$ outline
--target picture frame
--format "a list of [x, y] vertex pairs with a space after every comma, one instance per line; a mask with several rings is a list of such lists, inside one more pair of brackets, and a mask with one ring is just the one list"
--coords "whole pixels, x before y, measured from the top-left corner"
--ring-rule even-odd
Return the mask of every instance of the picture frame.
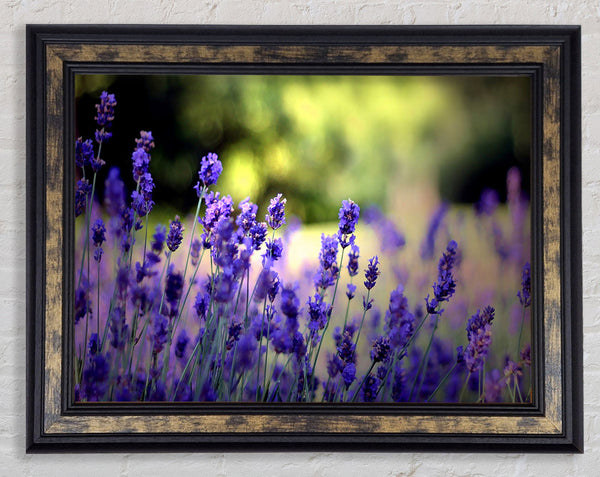
[[[253, 26], [27, 25], [27, 452], [230, 451], [291, 451], [301, 450], [406, 451], [583, 452], [581, 212], [580, 30], [578, 26], [455, 26], [423, 27], [379, 26], [313, 27]], [[532, 311], [533, 403], [528, 406], [509, 404], [360, 404], [143, 403], [74, 403], [72, 361], [74, 280], [73, 271], [74, 217], [64, 211], [73, 209], [74, 193], [73, 151], [65, 145], [73, 135], [75, 73], [152, 74], [169, 72], [173, 74], [200, 73], [239, 74], [291, 74], [464, 75], [529, 76], [532, 85], [531, 240]]]

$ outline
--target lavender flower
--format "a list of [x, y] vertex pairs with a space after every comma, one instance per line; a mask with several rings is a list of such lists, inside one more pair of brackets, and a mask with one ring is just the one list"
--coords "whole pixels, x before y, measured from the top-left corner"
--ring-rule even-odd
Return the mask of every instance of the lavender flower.
[[80, 285], [76, 288], [75, 293], [75, 312], [74, 316], [76, 324], [89, 313], [91, 313], [91, 301], [89, 297], [89, 292], [90, 286], [88, 281], [82, 277]]
[[92, 235], [92, 241], [94, 242], [94, 246], [97, 247], [103, 246], [102, 245], [105, 240], [106, 229], [102, 219], [97, 219], [91, 229]]
[[379, 387], [380, 381], [377, 377], [370, 374], [365, 378], [360, 391], [363, 402], [372, 402], [376, 399], [377, 395], [377, 391]]
[[481, 311], [479, 310], [473, 315], [469, 321], [466, 329], [467, 333], [467, 337], [469, 342], [465, 350], [464, 355], [465, 362], [470, 373], [476, 372], [481, 368], [488, 353], [491, 342], [491, 323], [494, 318], [495, 311], [493, 307], [488, 306]]
[[155, 146], [153, 137], [151, 131], [145, 131], [141, 130], [140, 133], [140, 138], [135, 139], [136, 144], [136, 148], [142, 148], [148, 155]]
[[441, 314], [443, 310], [437, 310], [437, 306], [443, 302], [447, 302], [454, 295], [456, 284], [453, 274], [453, 269], [457, 261], [458, 249], [457, 243], [452, 239], [448, 244], [446, 250], [442, 255], [438, 264], [438, 279], [432, 286], [434, 293], [434, 298], [429, 302], [429, 294], [426, 299], [426, 304], [428, 313], [433, 314]]
[[345, 248], [354, 241], [353, 236], [349, 239], [347, 237], [353, 234], [360, 215], [360, 207], [350, 199], [342, 201], [342, 206], [339, 211], [338, 217], [339, 219], [338, 240], [342, 248]]
[[184, 359], [186, 348], [189, 342], [189, 338], [186, 333], [185, 329], [182, 329], [177, 338], [175, 345], [175, 356], [180, 359]]
[[355, 354], [356, 346], [353, 341], [353, 330], [347, 327], [346, 328], [342, 335], [336, 339], [336, 348], [339, 356], [345, 364], [356, 362], [356, 356]]
[[197, 266], [199, 261], [200, 255], [200, 251], [202, 247], [202, 244], [200, 240], [196, 238], [194, 238], [193, 242], [192, 242], [190, 250], [190, 254], [192, 266]]
[[270, 204], [268, 208], [268, 213], [266, 216], [266, 221], [269, 227], [270, 227], [274, 230], [276, 230], [286, 223], [285, 218], [285, 212], [284, 210], [287, 199], [283, 198], [281, 192], [277, 196], [270, 200]]
[[94, 159], [94, 155], [93, 142], [89, 139], [84, 141], [81, 137], [76, 140], [75, 157], [75, 162], [77, 166], [82, 168], [87, 165], [91, 165], [91, 164]]
[[94, 354], [87, 362], [83, 371], [82, 380], [82, 390], [88, 402], [95, 402], [103, 400], [108, 388], [108, 382], [110, 370], [110, 366], [109, 362], [110, 356], [101, 354]]
[[142, 176], [143, 176], [147, 173], [149, 169], [150, 157], [147, 151], [143, 147], [139, 147], [134, 150], [132, 155], [133, 175], [134, 181], [139, 182]]
[[511, 382], [518, 381], [519, 377], [522, 376], [522, 369], [520, 365], [509, 359], [504, 369], [504, 373], [505, 379], [506, 384], [510, 386]]
[[218, 158], [217, 154], [213, 153], [208, 153], [207, 156], [202, 157], [200, 165], [200, 169], [198, 173], [199, 181], [195, 187], [199, 197], [200, 196], [201, 188], [215, 184], [223, 170], [221, 161]]
[[97, 219], [94, 224], [91, 228], [92, 236], [92, 240], [96, 249], [94, 253], [94, 261], [100, 262], [103, 252], [102, 245], [105, 240], [106, 229], [102, 219]]
[[366, 210], [365, 217], [365, 222], [373, 227], [379, 239], [381, 251], [384, 252], [394, 252], [403, 247], [406, 243], [405, 237], [395, 224], [395, 223], [386, 217], [377, 206], [373, 205]]
[[300, 313], [299, 306], [300, 303], [293, 288], [291, 287], [284, 287], [281, 292], [281, 310], [284, 315], [289, 318], [296, 319], [299, 313]]
[[106, 131], [111, 125], [111, 123], [114, 119], [114, 109], [117, 103], [114, 94], [109, 94], [105, 91], [103, 91], [100, 97], [100, 104], [96, 104], [96, 109], [97, 113], [95, 119], [101, 130], [96, 130], [95, 136], [98, 143], [105, 141], [112, 137], [112, 133]]
[[348, 283], [350, 284], [347, 284], [347, 289], [346, 294], [349, 300], [351, 300], [354, 298], [356, 290], [356, 285], [352, 284]]
[[[256, 224], [256, 218], [258, 206], [250, 201], [249, 197], [247, 197], [239, 203], [239, 208], [242, 210], [236, 219], [236, 224], [239, 230], [242, 237], [248, 234], [253, 226]], [[265, 231], [266, 233], [266, 226]]]
[[179, 247], [183, 239], [183, 235], [184, 227], [180, 220], [179, 216], [176, 216], [174, 220], [170, 222], [170, 229], [166, 241], [168, 249], [172, 252], [176, 251]]
[[168, 321], [163, 315], [159, 313], [155, 313], [153, 317], [152, 342], [152, 349], [154, 354], [157, 355], [162, 351], [167, 341], [168, 327]]
[[430, 220], [426, 236], [421, 244], [420, 253], [422, 259], [429, 259], [433, 258], [437, 233], [441, 226], [444, 218], [449, 208], [448, 203], [442, 203], [435, 211]]
[[391, 347], [390, 340], [385, 336], [379, 336], [374, 342], [370, 353], [371, 359], [374, 363], [381, 362], [385, 362], [389, 359]]
[[309, 297], [307, 304], [308, 306], [309, 321], [308, 326], [312, 336], [316, 335], [317, 332], [324, 329], [330, 317], [332, 310], [331, 305], [323, 301], [323, 297], [319, 293], [315, 293], [314, 297]]
[[204, 231], [203, 239], [207, 248], [210, 248], [209, 241], [209, 236], [218, 223], [223, 218], [228, 219], [233, 211], [233, 201], [230, 196], [221, 197], [219, 192], [213, 193], [212, 192], [207, 195], [205, 200], [207, 205], [204, 218], [198, 218], [199, 222], [203, 225]]
[[475, 206], [475, 210], [478, 215], [485, 215], [490, 216], [494, 213], [497, 208], [499, 203], [499, 199], [497, 191], [490, 189], [484, 189], [481, 194], [481, 197], [479, 201]]
[[369, 261], [369, 265], [365, 271], [365, 279], [364, 284], [367, 290], [371, 290], [375, 286], [378, 275], [379, 276], [380, 272], [378, 268], [379, 261], [377, 256], [373, 256]]
[[249, 230], [249, 234], [252, 240], [252, 246], [254, 250], [259, 250], [261, 246], [264, 242], [266, 238], [267, 232], [267, 224], [264, 222], [255, 222]]
[[171, 316], [177, 316], [177, 305], [181, 296], [183, 285], [183, 277], [181, 273], [175, 271], [174, 265], [170, 265], [167, 274], [165, 289], [165, 299], [169, 304], [171, 308]]
[[147, 261], [151, 264], [155, 264], [160, 262], [160, 256], [163, 250], [166, 239], [166, 228], [164, 225], [158, 224], [153, 235], [153, 240], [151, 244], [151, 249], [146, 254]]
[[273, 240], [269, 239], [266, 243], [266, 250], [263, 256], [263, 266], [265, 266], [267, 262], [272, 263], [278, 260], [282, 256], [283, 248], [283, 243], [281, 238], [277, 238]]
[[257, 359], [257, 342], [251, 334], [243, 334], [239, 340], [237, 346], [237, 361], [236, 365], [240, 368], [240, 371], [244, 371], [252, 369]]
[[232, 273], [226, 270], [224, 270], [216, 276], [213, 285], [213, 299], [219, 303], [227, 303], [231, 301], [237, 289], [237, 283]]
[[319, 256], [320, 267], [315, 277], [314, 282], [317, 289], [321, 288], [325, 289], [335, 284], [339, 271], [337, 265], [338, 240], [336, 236], [326, 236], [322, 233], [321, 238], [321, 248]]
[[104, 192], [104, 200], [105, 208], [110, 216], [114, 217], [119, 215], [121, 210], [125, 203], [125, 187], [123, 182], [120, 178], [119, 168], [112, 167], [109, 172], [106, 180], [104, 184], [105, 187]]
[[415, 317], [410, 311], [408, 301], [404, 294], [404, 289], [402, 285], [398, 285], [396, 289], [391, 292], [389, 306], [385, 316], [385, 324], [384, 329], [387, 333], [393, 347], [399, 350], [404, 347], [412, 336], [414, 332]]
[[523, 266], [521, 285], [521, 291], [518, 292], [517, 295], [523, 308], [529, 307], [531, 303], [531, 278], [530, 263], [528, 262]]
[[75, 193], [75, 215], [76, 217], [82, 214], [85, 210], [88, 197], [91, 192], [91, 186], [87, 179], [82, 179], [77, 181], [77, 185]]
[[348, 255], [348, 262], [347, 269], [350, 277], [357, 276], [359, 267], [358, 263], [359, 253], [359, 247], [352, 243], [350, 251]]
[[354, 381], [355, 381], [356, 377], [356, 367], [354, 363], [349, 363], [344, 366], [344, 367], [342, 371], [342, 377], [347, 390]]
[[194, 309], [199, 319], [205, 319], [206, 315], [210, 308], [210, 295], [206, 294], [200, 291], [196, 296], [194, 305]]
[[279, 283], [278, 279], [278, 275], [275, 271], [268, 268], [263, 268], [260, 273], [258, 277], [255, 291], [254, 296], [254, 300], [258, 302], [262, 301], [267, 297], [270, 290], [274, 287], [276, 283]]
[[113, 348], [120, 350], [124, 349], [128, 334], [128, 326], [126, 322], [125, 310], [120, 307], [115, 307], [110, 314], [110, 343]]

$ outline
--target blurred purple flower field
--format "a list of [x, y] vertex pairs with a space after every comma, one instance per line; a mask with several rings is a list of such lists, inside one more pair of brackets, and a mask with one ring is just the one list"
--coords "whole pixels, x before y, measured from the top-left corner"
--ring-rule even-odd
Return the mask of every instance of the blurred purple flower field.
[[[172, 217], [168, 223], [155, 223], [153, 192], [161, 183], [152, 173], [152, 153], [156, 146], [151, 131], [141, 131], [131, 151], [131, 172], [114, 168], [102, 154], [102, 146], [110, 141], [117, 102], [114, 95], [103, 91], [96, 109], [97, 130], [93, 140], [77, 139], [75, 153], [78, 175], [75, 197], [76, 232], [74, 325], [75, 397], [77, 402], [116, 401], [373, 402], [528, 403], [532, 396], [531, 353], [530, 205], [521, 189], [522, 171], [515, 167], [507, 171], [505, 203], [497, 190], [485, 189], [474, 207], [445, 203], [399, 208], [391, 214], [372, 204], [360, 204], [339, 196], [340, 209], [328, 211], [331, 222], [304, 224], [286, 212], [286, 190], [279, 190], [264, 211], [249, 197], [236, 204], [218, 185], [224, 166], [217, 154], [209, 152], [198, 161], [197, 184], [185, 193], [198, 199], [194, 215]], [[97, 171], [109, 168], [102, 195], [98, 194]], [[425, 230], [415, 227], [413, 217], [429, 216]], [[123, 175], [132, 173], [135, 190], [126, 190]]]

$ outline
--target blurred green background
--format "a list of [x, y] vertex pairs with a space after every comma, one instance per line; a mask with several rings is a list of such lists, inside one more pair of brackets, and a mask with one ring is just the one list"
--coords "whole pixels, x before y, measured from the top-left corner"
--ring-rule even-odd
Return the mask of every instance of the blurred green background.
[[[140, 130], [152, 130], [156, 145], [150, 168], [156, 184], [154, 218], [188, 213], [198, 201], [192, 187], [196, 182], [199, 159], [208, 152], [217, 152], [225, 167], [216, 189], [231, 195], [237, 203], [248, 195], [265, 211], [268, 200], [280, 191], [288, 198], [286, 212], [308, 223], [336, 220], [341, 200], [350, 197], [364, 208], [373, 202], [387, 211], [414, 208], [429, 210], [441, 200], [457, 203], [473, 203], [485, 187], [499, 190], [501, 202], [506, 198], [506, 171], [516, 164], [523, 174], [523, 190], [528, 193], [529, 179], [531, 103], [528, 77], [298, 76], [252, 76], [77, 75], [76, 80], [76, 135], [91, 138], [95, 132], [94, 108], [102, 89], [115, 94], [118, 103], [112, 129], [113, 137], [101, 150], [109, 166], [118, 166], [130, 192], [133, 188], [130, 157]], [[108, 167], [101, 171], [98, 183], [100, 195]]]

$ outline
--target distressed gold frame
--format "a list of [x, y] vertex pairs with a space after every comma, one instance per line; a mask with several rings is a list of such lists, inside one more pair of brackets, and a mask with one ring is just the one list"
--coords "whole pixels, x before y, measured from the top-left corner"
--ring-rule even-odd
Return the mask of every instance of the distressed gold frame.
[[[578, 174], [579, 29], [575, 27], [499, 28], [337, 28], [132, 27], [28, 27], [28, 361], [28, 449], [45, 451], [68, 448], [117, 449], [158, 445], [171, 449], [223, 447], [233, 449], [310, 447], [363, 448], [366, 444], [384, 449], [481, 449], [581, 451], [581, 344], [580, 230], [576, 222], [580, 212]], [[65, 210], [72, 201], [71, 171], [65, 141], [71, 117], [69, 94], [73, 72], [83, 67], [107, 71], [119, 71], [139, 67], [171, 70], [188, 66], [204, 68], [213, 65], [229, 68], [320, 68], [394, 68], [443, 74], [495, 69], [503, 74], [529, 74], [532, 78], [534, 103], [533, 174], [533, 331], [537, 341], [534, 356], [538, 387], [533, 406], [354, 406], [335, 408], [302, 406], [270, 407], [235, 405], [216, 407], [200, 404], [193, 406], [75, 406], [68, 389], [69, 369], [66, 357], [73, 289], [68, 276], [68, 252], [73, 224]]]

